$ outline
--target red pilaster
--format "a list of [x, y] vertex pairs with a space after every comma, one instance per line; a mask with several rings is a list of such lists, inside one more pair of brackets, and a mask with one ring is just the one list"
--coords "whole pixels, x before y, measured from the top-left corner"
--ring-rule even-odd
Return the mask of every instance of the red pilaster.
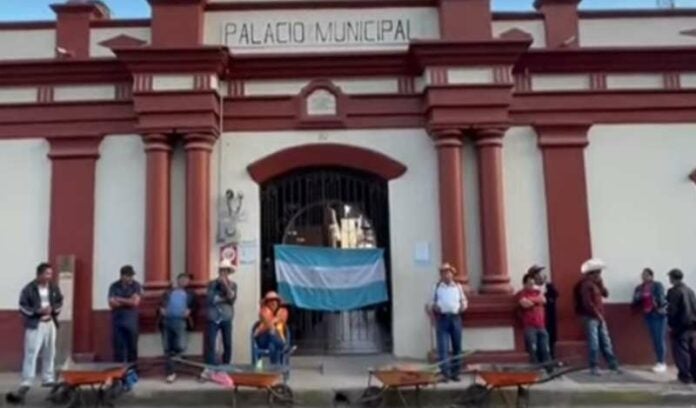
[[208, 281], [210, 272], [209, 263], [210, 253], [210, 157], [216, 138], [213, 134], [201, 133], [192, 133], [184, 136], [186, 155], [186, 258], [187, 272], [193, 275], [194, 282], [199, 284]]
[[94, 220], [95, 190], [95, 170], [101, 136], [85, 136], [85, 137], [50, 139], [50, 148], [49, 157], [52, 162], [49, 258], [55, 265], [59, 255], [75, 255], [75, 264], [73, 311], [73, 354], [90, 357], [94, 354], [94, 347], [91, 327], [92, 315]]
[[[577, 341], [584, 339], [575, 315], [572, 292], [574, 285], [580, 277], [580, 264], [591, 257], [591, 243], [584, 154], [584, 150], [588, 143], [587, 133], [590, 126], [585, 124], [572, 125], [535, 125], [538, 136], [538, 144], [542, 150], [545, 184], [551, 276], [560, 293], [565, 294], [558, 299], [559, 342]], [[564, 344], [559, 343], [561, 350]]]
[[56, 47], [61, 48], [65, 52], [60, 52], [56, 50], [58, 56], [77, 58], [89, 58], [90, 50], [90, 20], [109, 19], [109, 10], [102, 5], [93, 1], [86, 1], [84, 2], [70, 2], [63, 4], [53, 4], [51, 7], [57, 15], [56, 32]]
[[204, 15], [204, 10], [205, 0], [148, 0], [152, 9], [152, 45], [159, 47], [192, 47], [201, 45], [203, 41]]
[[457, 271], [456, 279], [468, 289], [469, 281], [466, 259], [466, 242], [464, 226], [464, 219], [465, 213], [463, 195], [462, 144], [461, 138], [462, 134], [459, 130], [453, 129], [449, 130], [439, 130], [433, 132], [438, 157], [440, 226], [442, 261], [447, 262], [454, 266]]
[[577, 47], [579, 43], [579, 25], [578, 6], [581, 0], [537, 0], [534, 4], [537, 9], [543, 14], [545, 23], [546, 43], [546, 48], [573, 47]]
[[492, 17], [490, 0], [439, 0], [439, 14], [441, 37], [444, 40], [467, 40], [471, 41], [484, 40], [490, 40], [492, 37]]
[[145, 285], [146, 289], [156, 290], [166, 288], [170, 281], [170, 173], [172, 148], [166, 134], [155, 134], [148, 134], [143, 137], [147, 159], [146, 190], [146, 226], [145, 259]]
[[476, 131], [476, 144], [478, 152], [479, 182], [482, 244], [483, 258], [483, 273], [481, 293], [490, 294], [508, 294], [512, 292], [508, 271], [506, 241], [502, 153], [504, 129], [489, 128]]

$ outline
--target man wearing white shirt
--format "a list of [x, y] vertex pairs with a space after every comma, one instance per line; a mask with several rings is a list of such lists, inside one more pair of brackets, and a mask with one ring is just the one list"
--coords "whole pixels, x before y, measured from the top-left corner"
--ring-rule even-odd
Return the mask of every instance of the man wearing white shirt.
[[455, 268], [446, 263], [440, 266], [440, 279], [434, 288], [432, 302], [430, 309], [436, 326], [437, 350], [442, 374], [446, 382], [450, 380], [459, 381], [461, 362], [458, 357], [448, 362], [449, 357], [450, 341], [454, 357], [461, 354], [462, 330], [461, 314], [466, 310], [468, 303], [461, 285], [454, 280]]

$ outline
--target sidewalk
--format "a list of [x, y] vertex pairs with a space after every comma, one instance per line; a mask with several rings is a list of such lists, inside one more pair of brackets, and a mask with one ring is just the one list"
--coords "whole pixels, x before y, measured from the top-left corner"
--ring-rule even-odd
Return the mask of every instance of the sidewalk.
[[[676, 384], [671, 380], [677, 376], [673, 371], [663, 375], [654, 374], [646, 369], [637, 367], [627, 367], [623, 375], [606, 374], [598, 378], [582, 373], [572, 374], [548, 383], [533, 387], [531, 391], [532, 406], [599, 406], [603, 405], [638, 406], [696, 406], [696, 386], [685, 386]], [[293, 390], [299, 407], [333, 407], [334, 390], [346, 390], [351, 395], [359, 395], [367, 385], [367, 371], [370, 366], [375, 367], [398, 362], [389, 356], [357, 357], [295, 357], [292, 362], [293, 368], [289, 384]], [[200, 384], [192, 377], [183, 377], [174, 384], [167, 384], [157, 378], [147, 378], [140, 381], [134, 391], [117, 402], [119, 406], [197, 406], [232, 405], [231, 391], [210, 383]], [[461, 391], [472, 383], [472, 378], [462, 378], [462, 382], [437, 385], [422, 392], [421, 399], [424, 407], [448, 407]], [[266, 393], [242, 390], [238, 399], [238, 407], [266, 406]], [[14, 374], [0, 374], [0, 390], [6, 392], [16, 386], [18, 377]], [[28, 406], [44, 406], [45, 390], [30, 393]], [[407, 392], [406, 399], [415, 405], [415, 397], [412, 392]], [[387, 398], [388, 406], [398, 406], [398, 400]], [[492, 399], [495, 406], [502, 402], [499, 396]], [[323, 374], [316, 368], [323, 362], [324, 366]]]

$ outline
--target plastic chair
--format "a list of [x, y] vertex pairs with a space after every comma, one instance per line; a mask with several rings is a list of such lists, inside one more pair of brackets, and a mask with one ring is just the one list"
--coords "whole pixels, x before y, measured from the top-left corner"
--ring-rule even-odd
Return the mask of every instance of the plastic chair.
[[[251, 351], [252, 365], [256, 365], [257, 362], [265, 357], [270, 357], [270, 349], [260, 348], [257, 344], [254, 334], [262, 322], [258, 321], [252, 326], [251, 335]], [[285, 331], [285, 340], [286, 344], [284, 352], [281, 361], [280, 365], [284, 367], [289, 367], [290, 363], [290, 353], [287, 352], [291, 347], [291, 340], [289, 327], [286, 324]]]

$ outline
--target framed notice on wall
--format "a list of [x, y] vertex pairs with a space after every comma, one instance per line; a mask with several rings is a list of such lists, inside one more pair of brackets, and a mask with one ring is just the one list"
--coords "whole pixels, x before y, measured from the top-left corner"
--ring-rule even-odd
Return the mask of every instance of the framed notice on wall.
[[224, 245], [220, 247], [220, 261], [227, 261], [236, 266], [239, 264], [239, 249], [237, 245], [233, 243], [231, 244]]

